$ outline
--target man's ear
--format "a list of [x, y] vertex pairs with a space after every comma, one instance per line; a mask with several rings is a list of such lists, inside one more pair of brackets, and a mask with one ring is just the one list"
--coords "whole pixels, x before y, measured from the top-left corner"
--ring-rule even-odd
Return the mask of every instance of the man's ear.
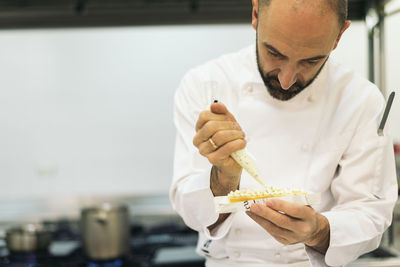
[[257, 0], [252, 0], [252, 6], [253, 4], [252, 11], [252, 26], [256, 31], [258, 20], [258, 5], [259, 1]]
[[342, 35], [344, 32], [344, 31], [348, 29], [351, 23], [350, 19], [349, 21], [348, 19], [343, 26], [340, 33], [339, 34], [335, 42], [335, 44], [333, 50], [336, 49], [337, 46], [340, 40]]

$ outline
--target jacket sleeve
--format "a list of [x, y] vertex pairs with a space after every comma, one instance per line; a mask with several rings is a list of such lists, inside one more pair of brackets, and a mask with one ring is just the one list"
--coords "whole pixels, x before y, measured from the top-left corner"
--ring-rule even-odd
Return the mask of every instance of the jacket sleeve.
[[174, 102], [174, 122], [176, 129], [176, 138], [174, 158], [173, 179], [170, 189], [170, 200], [173, 207], [189, 227], [197, 231], [203, 231], [207, 238], [214, 239], [222, 238], [228, 232], [231, 219], [229, 218], [211, 234], [206, 228], [217, 221], [219, 214], [215, 212], [214, 197], [210, 188], [210, 177], [211, 165], [207, 159], [200, 155], [192, 140], [195, 134], [195, 125], [199, 115], [203, 110], [208, 109], [212, 99], [212, 93], [193, 77], [189, 72], [183, 79], [175, 95]]
[[397, 199], [398, 192], [392, 140], [387, 126], [383, 136], [378, 136], [377, 131], [379, 122], [383, 112], [383, 98], [380, 111], [373, 115], [367, 111], [365, 117], [371, 117], [368, 121], [356, 131], [338, 166], [336, 174], [331, 185], [331, 192], [337, 204], [330, 210], [322, 213], [328, 219], [330, 226], [330, 245], [324, 257], [310, 248], [305, 248], [314, 266], [325, 266], [324, 263], [330, 266], [341, 266], [347, 264], [362, 255], [377, 248], [385, 231], [391, 223], [393, 207]]

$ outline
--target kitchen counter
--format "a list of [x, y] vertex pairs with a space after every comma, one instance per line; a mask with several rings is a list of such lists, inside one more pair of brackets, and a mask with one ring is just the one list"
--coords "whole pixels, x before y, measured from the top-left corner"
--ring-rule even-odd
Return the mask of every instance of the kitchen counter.
[[[173, 210], [171, 206], [167, 195], [154, 195], [152, 196], [113, 196], [69, 197], [59, 197], [56, 199], [34, 199], [0, 200], [0, 248], [5, 247], [5, 243], [1, 239], [5, 234], [6, 229], [17, 224], [28, 222], [40, 222], [45, 221], [50, 222], [59, 220], [76, 221], [80, 216], [80, 210], [84, 207], [100, 204], [106, 202], [116, 204], [124, 204], [128, 206], [130, 211], [132, 224], [157, 228], [157, 225], [162, 225], [180, 227], [185, 227], [183, 221]], [[350, 267], [379, 267], [400, 266], [400, 252], [393, 248], [381, 246], [379, 249], [362, 256], [354, 262], [348, 265]], [[156, 254], [154, 260], [167, 261], [177, 253], [182, 254], [179, 249], [167, 247]], [[191, 257], [194, 258], [194, 240], [190, 247], [183, 248], [191, 251]]]
[[[184, 225], [183, 221], [172, 208], [167, 195], [158, 195], [128, 196], [73, 196], [69, 196], [49, 198], [35, 198], [29, 199], [25, 198], [15, 199], [0, 199], [0, 239], [5, 236], [5, 231], [12, 226], [28, 223], [53, 222], [62, 220], [67, 221], [78, 221], [80, 217], [81, 208], [97, 205], [104, 203], [119, 204], [125, 205], [129, 208], [132, 224], [143, 225], [150, 227], [157, 225], [164, 224]], [[5, 244], [0, 243], [0, 247]]]
[[400, 258], [395, 258], [379, 259], [374, 259], [370, 258], [372, 259], [361, 259], [357, 260], [353, 263], [349, 264], [348, 267], [399, 267], [400, 265]]
[[347, 267], [399, 267], [400, 265], [400, 252], [393, 248], [389, 247], [382, 246], [376, 250], [372, 252], [362, 256], [351, 264], [347, 265]]
[[[204, 266], [204, 258], [196, 254], [195, 250], [198, 234], [186, 226], [178, 215], [172, 210], [167, 196], [103, 197], [77, 198], [66, 200], [57, 199], [57, 205], [49, 200], [35, 200], [28, 203], [23, 200], [11, 202], [7, 206], [2, 201], [0, 208], [4, 210], [4, 214], [0, 211], [3, 220], [0, 222], [0, 266], [10, 267], [15, 266], [22, 266], [53, 267], [79, 267], [83, 266], [112, 267], [150, 267]], [[104, 203], [124, 204], [129, 207], [131, 217], [130, 234], [130, 248], [126, 255], [104, 262], [98, 262], [87, 257], [81, 238], [82, 234], [79, 225], [80, 209], [84, 207]], [[41, 222], [52, 231], [52, 241], [48, 251], [25, 254], [19, 254], [8, 251], [5, 242], [1, 238], [5, 234], [5, 230], [11, 226], [32, 221]], [[11, 210], [18, 206], [18, 212]]]

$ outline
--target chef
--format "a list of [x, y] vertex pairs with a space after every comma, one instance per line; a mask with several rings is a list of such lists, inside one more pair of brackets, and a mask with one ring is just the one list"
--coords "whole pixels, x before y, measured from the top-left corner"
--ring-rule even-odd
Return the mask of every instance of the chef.
[[[205, 256], [208, 267], [231, 266], [343, 266], [361, 255], [378, 247], [383, 233], [391, 223], [393, 206], [397, 198], [397, 188], [392, 141], [386, 126], [383, 135], [376, 134], [386, 102], [375, 85], [342, 66], [329, 57], [350, 23], [347, 19], [347, 0], [252, 0], [252, 25], [256, 32], [256, 44], [236, 52], [225, 55], [190, 70], [183, 78], [175, 95], [174, 110], [174, 122], [177, 130], [173, 180], [170, 190], [170, 201], [188, 226], [199, 232], [197, 252]], [[221, 214], [215, 212], [213, 200], [215, 196], [222, 196], [237, 189], [260, 189], [260, 185], [234, 161], [230, 154], [244, 147], [253, 156], [266, 185], [284, 188], [299, 188], [322, 194], [321, 204], [315, 207], [305, 206], [276, 199], [269, 201], [265, 205], [253, 204], [250, 211]]]

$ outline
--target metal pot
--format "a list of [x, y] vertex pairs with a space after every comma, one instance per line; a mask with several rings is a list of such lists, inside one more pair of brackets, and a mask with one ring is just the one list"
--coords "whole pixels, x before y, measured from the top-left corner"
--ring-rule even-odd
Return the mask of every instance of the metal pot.
[[128, 208], [122, 205], [113, 205], [106, 203], [100, 206], [85, 208], [81, 210], [81, 221], [80, 223], [83, 247], [87, 257], [94, 260], [106, 260], [115, 259], [123, 256], [129, 252], [130, 244], [130, 220]]
[[27, 224], [11, 228], [6, 231], [6, 235], [5, 239], [8, 249], [13, 252], [30, 252], [49, 249], [48, 248], [52, 240], [52, 234], [50, 230], [46, 229], [40, 224]]

